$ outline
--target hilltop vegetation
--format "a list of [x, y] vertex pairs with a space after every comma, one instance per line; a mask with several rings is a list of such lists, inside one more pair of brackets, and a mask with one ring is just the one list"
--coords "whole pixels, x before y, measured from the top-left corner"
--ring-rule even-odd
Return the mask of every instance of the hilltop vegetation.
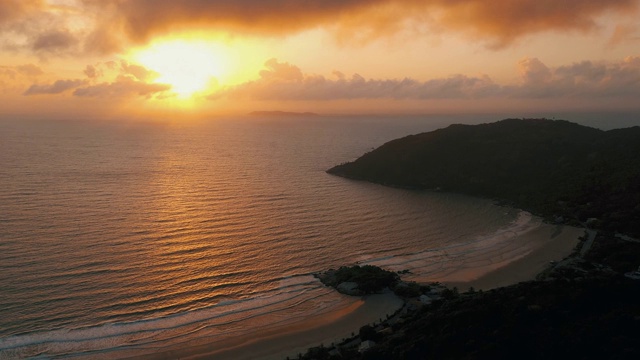
[[389, 142], [350, 163], [342, 164], [328, 170], [330, 174], [389, 185], [425, 189], [437, 189], [499, 199], [549, 218], [561, 218], [582, 222], [595, 218], [598, 227], [608, 230], [640, 234], [640, 138], [640, 127], [604, 131], [560, 120], [531, 119], [525, 120], [509, 119], [494, 123], [478, 125], [453, 125], [436, 131], [409, 136]]

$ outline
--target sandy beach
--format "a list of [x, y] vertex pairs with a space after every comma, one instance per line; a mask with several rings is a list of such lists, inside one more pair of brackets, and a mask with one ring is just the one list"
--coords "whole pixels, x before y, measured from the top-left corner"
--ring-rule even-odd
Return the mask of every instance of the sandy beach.
[[255, 339], [245, 339], [246, 342], [235, 347], [208, 354], [199, 354], [191, 359], [200, 359], [211, 358], [213, 354], [216, 359], [283, 359], [287, 357], [294, 358], [300, 353], [305, 353], [308, 348], [322, 344], [327, 345], [349, 337], [353, 332], [357, 334], [361, 326], [384, 319], [402, 307], [403, 301], [391, 293], [371, 295], [359, 300], [352, 306], [338, 313], [316, 318], [309, 319], [302, 323], [276, 329], [268, 333], [258, 334], [259, 338]]
[[322, 344], [329, 345], [337, 343], [359, 331], [360, 327], [386, 318], [387, 314], [391, 315], [403, 306], [403, 301], [392, 293], [370, 295], [362, 298], [353, 298], [342, 295], [350, 300], [350, 304], [333, 312], [307, 318], [301, 321], [279, 326], [275, 326], [221, 342], [212, 342], [201, 344], [186, 344], [181, 348], [142, 357], [151, 360], [166, 359], [227, 359], [231, 360], [252, 359], [275, 359], [296, 358], [299, 353], [305, 353], [308, 348]]
[[536, 275], [546, 269], [552, 261], [559, 261], [570, 254], [579, 242], [578, 238], [584, 234], [584, 228], [547, 224], [543, 223], [536, 229], [524, 235], [524, 239], [528, 242], [537, 244], [528, 255], [515, 259], [507, 259], [495, 269], [475, 278], [470, 273], [470, 279], [466, 281], [447, 281], [447, 279], [440, 280], [449, 287], [457, 287], [461, 291], [465, 291], [470, 287], [485, 290], [511, 285], [521, 282], [535, 279]]
[[[339, 342], [357, 332], [361, 326], [376, 322], [399, 309], [404, 302], [392, 293], [386, 293], [358, 298], [346, 297], [346, 305], [329, 313], [319, 315], [285, 325], [275, 326], [221, 342], [200, 344], [150, 356], [149, 359], [171, 359], [175, 358], [188, 359], [273, 359], [296, 358], [299, 353], [304, 353], [307, 349], [321, 344], [328, 345]], [[541, 223], [532, 230], [522, 235], [522, 240], [532, 245], [531, 250], [525, 256], [510, 258], [511, 251], [506, 247], [503, 254], [498, 254], [503, 259], [498, 262], [491, 261], [489, 266], [462, 268], [450, 277], [454, 279], [469, 279], [464, 281], [449, 281], [445, 278], [431, 280], [441, 282], [450, 287], [456, 286], [463, 292], [470, 287], [486, 290], [533, 279], [553, 261], [558, 261], [570, 254], [579, 241], [578, 239], [583, 233], [585, 229]], [[496, 253], [492, 251], [491, 256], [496, 258]]]
[[[323, 343], [327, 345], [350, 335], [352, 331], [357, 332], [360, 327], [384, 317], [400, 306], [399, 300], [392, 294], [372, 295], [356, 305], [357, 307], [336, 315], [333, 319], [313, 319], [306, 323], [284, 329], [279, 334], [275, 331], [258, 340], [245, 344], [240, 344], [235, 348], [215, 354], [215, 359], [246, 359], [257, 358], [272, 359], [295, 358], [299, 352], [303, 352], [308, 348]], [[584, 229], [567, 226], [561, 226], [542, 223], [539, 227], [523, 235], [524, 240], [536, 244], [532, 251], [525, 256], [517, 259], [507, 259], [503, 262], [494, 265], [494, 269], [476, 278], [461, 282], [442, 281], [449, 287], [456, 286], [462, 291], [472, 287], [485, 290], [510, 285], [523, 281], [532, 280], [553, 261], [558, 261], [569, 255], [578, 243], [578, 238], [584, 234]], [[206, 355], [192, 358], [206, 358]]]

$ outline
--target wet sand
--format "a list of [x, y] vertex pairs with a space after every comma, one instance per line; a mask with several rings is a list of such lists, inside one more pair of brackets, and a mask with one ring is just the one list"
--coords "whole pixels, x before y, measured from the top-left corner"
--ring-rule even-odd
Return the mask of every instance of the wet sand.
[[[313, 325], [314, 320], [308, 323], [286, 329], [286, 333], [273, 333], [264, 338], [249, 344], [241, 345], [237, 348], [216, 354], [215, 359], [249, 359], [256, 358], [273, 359], [296, 358], [298, 353], [303, 353], [310, 347], [317, 346], [321, 343], [328, 345], [350, 335], [352, 331], [357, 333], [359, 328], [364, 325], [385, 317], [400, 307], [399, 299], [390, 294], [370, 296], [355, 309], [345, 314], [336, 314], [337, 318], [329, 323], [322, 324], [312, 329], [306, 328]], [[461, 290], [465, 290], [472, 286], [476, 289], [486, 290], [535, 279], [536, 275], [548, 267], [550, 261], [558, 261], [569, 255], [578, 243], [578, 238], [584, 234], [584, 229], [572, 227], [547, 224], [541, 224], [538, 228], [524, 235], [528, 241], [535, 242], [537, 246], [527, 255], [518, 259], [508, 259], [502, 263], [493, 265], [497, 268], [477, 278], [472, 278], [468, 281], [460, 282], [443, 282], [449, 286], [456, 286]]]
[[351, 304], [334, 312], [306, 319], [303, 321], [282, 326], [276, 326], [258, 333], [252, 333], [221, 343], [214, 343], [196, 346], [185, 346], [185, 348], [148, 356], [148, 359], [239, 359], [274, 359], [297, 358], [299, 353], [305, 353], [308, 348], [323, 344], [328, 346], [332, 343], [337, 343], [348, 337], [353, 333], [357, 334], [360, 328], [364, 325], [379, 321], [380, 318], [385, 319], [387, 314], [391, 315], [403, 306], [403, 301], [392, 293], [386, 293], [367, 296], [363, 298], [354, 298]]
[[535, 242], [537, 246], [525, 256], [517, 259], [509, 259], [500, 264], [494, 265], [495, 269], [475, 278], [473, 273], [467, 274], [469, 280], [459, 281], [449, 281], [445, 278], [439, 281], [450, 287], [456, 286], [461, 291], [465, 291], [470, 287], [485, 290], [506, 286], [529, 280], [534, 280], [537, 275], [548, 267], [552, 261], [560, 261], [571, 253], [579, 242], [578, 238], [584, 234], [584, 229], [575, 227], [543, 224], [538, 228], [524, 235], [531, 243]]
[[[323, 344], [329, 346], [333, 342], [337, 343], [357, 332], [361, 326], [385, 319], [387, 314], [392, 314], [402, 306], [403, 301], [391, 293], [368, 296], [362, 299], [354, 298], [348, 305], [333, 312], [309, 318], [299, 322], [281, 326], [275, 326], [259, 333], [252, 333], [221, 343], [212, 343], [154, 355], [149, 358], [156, 359], [273, 359], [296, 358], [299, 353], [305, 353], [308, 348]], [[463, 268], [451, 276], [457, 281], [450, 281], [446, 278], [431, 280], [441, 282], [450, 287], [456, 286], [463, 292], [470, 287], [486, 290], [535, 279], [535, 276], [549, 266], [550, 261], [558, 261], [570, 254], [579, 241], [578, 237], [584, 234], [584, 229], [546, 224], [542, 224], [535, 229], [524, 234], [524, 240], [536, 245], [525, 256], [517, 258], [509, 258], [510, 253], [506, 249], [504, 261], [492, 263], [491, 268], [484, 268], [480, 271], [476, 268], [469, 268], [467, 273]]]

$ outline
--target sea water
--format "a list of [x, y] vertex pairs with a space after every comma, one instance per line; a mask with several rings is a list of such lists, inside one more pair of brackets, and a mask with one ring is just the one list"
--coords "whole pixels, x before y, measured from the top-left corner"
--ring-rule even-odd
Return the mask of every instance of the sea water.
[[325, 173], [332, 165], [351, 160], [391, 139], [440, 128], [447, 122], [432, 118], [336, 117], [280, 118], [243, 117], [198, 122], [146, 123], [72, 121], [0, 121], [0, 358], [45, 357], [109, 357], [114, 354], [141, 355], [178, 348], [197, 343], [221, 341], [279, 323], [289, 323], [346, 306], [348, 299], [323, 286], [311, 273], [348, 264], [369, 263], [439, 279], [475, 262], [479, 251], [492, 252], [512, 245], [513, 256], [519, 256], [527, 250], [509, 243], [510, 235], [527, 230], [532, 217], [515, 209], [496, 206], [490, 200], [445, 193], [399, 189], [339, 178]]

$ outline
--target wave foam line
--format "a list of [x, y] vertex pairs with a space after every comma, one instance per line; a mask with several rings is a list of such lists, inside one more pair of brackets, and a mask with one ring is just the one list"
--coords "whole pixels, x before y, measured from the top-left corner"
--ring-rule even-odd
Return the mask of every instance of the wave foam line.
[[288, 277], [280, 279], [280, 288], [253, 298], [224, 301], [217, 304], [213, 307], [186, 312], [159, 318], [153, 318], [131, 322], [113, 323], [75, 329], [59, 329], [51, 331], [12, 336], [0, 339], [0, 359], [42, 356], [52, 357], [77, 355], [84, 353], [110, 351], [114, 349], [145, 345], [151, 345], [160, 341], [165, 342], [184, 338], [206, 329], [213, 329], [232, 326], [237, 327], [236, 331], [243, 331], [251, 319], [289, 309], [293, 309], [311, 301], [319, 300], [321, 307], [330, 306], [331, 300], [323, 305], [321, 298], [332, 292], [310, 275]]
[[[517, 218], [510, 224], [497, 230], [491, 234], [476, 237], [469, 241], [449, 245], [410, 254], [392, 255], [375, 258], [364, 258], [359, 263], [375, 265], [395, 271], [408, 270], [413, 273], [412, 277], [442, 279], [454, 275], [458, 271], [469, 268], [470, 263], [478, 264], [478, 270], [510, 260], [515, 260], [527, 255], [532, 250], [525, 244], [521, 244], [514, 240], [536, 229], [541, 225], [541, 221], [525, 211], [520, 211]], [[482, 262], [486, 262], [488, 266], [481, 265]]]

